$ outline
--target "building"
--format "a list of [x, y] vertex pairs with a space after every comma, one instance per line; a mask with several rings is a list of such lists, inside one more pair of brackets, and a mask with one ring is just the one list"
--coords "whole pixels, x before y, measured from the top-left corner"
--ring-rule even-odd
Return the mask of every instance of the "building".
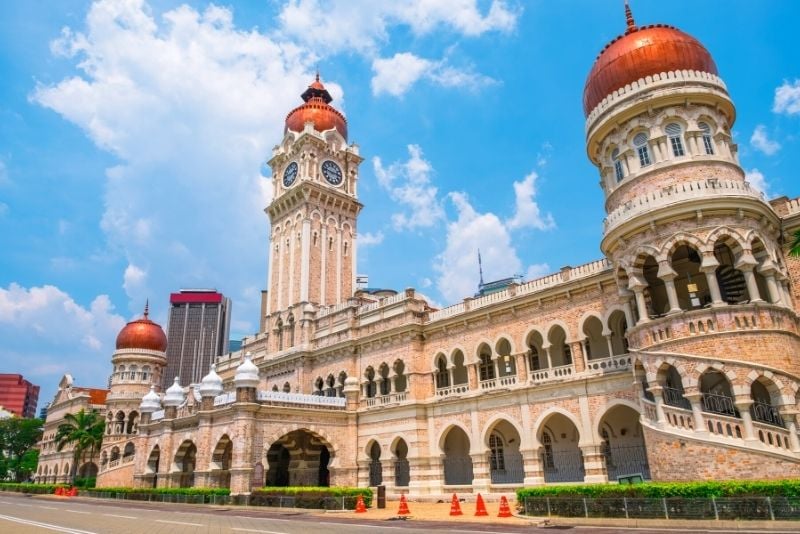
[[32, 418], [36, 416], [36, 410], [40, 388], [27, 380], [21, 375], [17, 374], [0, 374], [0, 406], [20, 417], [27, 418]]
[[[72, 445], [67, 445], [59, 452], [55, 438], [59, 427], [64, 421], [65, 414], [76, 413], [82, 410], [88, 412], [94, 410], [105, 413], [107, 389], [74, 386], [72, 375], [67, 374], [62, 377], [53, 400], [49, 403], [41, 440], [38, 445], [40, 453], [34, 481], [40, 483], [69, 483], [72, 463], [74, 459], [74, 449]], [[98, 456], [93, 457], [87, 451], [81, 459], [76, 471], [76, 476], [80, 478], [95, 477], [99, 470], [96, 461]], [[99, 451], [95, 451], [95, 455], [99, 455]]]
[[[347, 123], [318, 77], [302, 95], [304, 103], [288, 114], [283, 137], [271, 156], [274, 196], [267, 210], [272, 228], [260, 332], [245, 338], [240, 352], [221, 357], [195, 388], [174, 384], [162, 395], [151, 389], [137, 406], [138, 430], [125, 437], [133, 446], [132, 481], [121, 484], [147, 487], [227, 486], [238, 495], [264, 485], [386, 485], [388, 493], [435, 499], [457, 492], [504, 493], [523, 486], [569, 482], [607, 482], [634, 475], [658, 481], [800, 477], [800, 440], [798, 436], [800, 259], [789, 257], [782, 244], [800, 225], [800, 199], [766, 199], [746, 182], [731, 133], [736, 110], [710, 53], [695, 38], [667, 25], [637, 27], [628, 9], [626, 31], [601, 51], [585, 83], [586, 152], [599, 171], [607, 210], [599, 260], [522, 283], [515, 281], [442, 309], [435, 309], [413, 288], [398, 293], [355, 291], [359, 148], [347, 141]], [[125, 347], [132, 358], [151, 357], [154, 370], [161, 352], [144, 340]], [[146, 339], [156, 339], [160, 327], [149, 324]]]
[[229, 330], [231, 301], [213, 289], [183, 289], [170, 295], [170, 310], [167, 331], [168, 346], [167, 353], [167, 366], [162, 385], [165, 389], [172, 383], [177, 375], [183, 385], [198, 383], [216, 357], [228, 352]]

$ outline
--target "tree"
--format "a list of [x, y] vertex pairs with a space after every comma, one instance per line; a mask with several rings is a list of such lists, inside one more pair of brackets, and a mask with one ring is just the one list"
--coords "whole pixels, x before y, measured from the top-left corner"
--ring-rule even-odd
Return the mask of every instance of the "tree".
[[58, 427], [55, 438], [58, 452], [68, 445], [73, 445], [73, 459], [69, 474], [70, 480], [74, 481], [79, 462], [87, 451], [89, 452], [89, 461], [93, 461], [95, 453], [100, 449], [105, 429], [105, 421], [95, 409], [89, 412], [82, 409], [74, 414], [66, 414], [63, 423]]
[[796, 230], [793, 235], [793, 238], [789, 248], [789, 255], [791, 256], [800, 257], [800, 230]]
[[11, 477], [17, 482], [24, 482], [35, 469], [38, 456], [33, 446], [41, 439], [43, 423], [41, 419], [12, 417], [0, 421], [0, 479]]

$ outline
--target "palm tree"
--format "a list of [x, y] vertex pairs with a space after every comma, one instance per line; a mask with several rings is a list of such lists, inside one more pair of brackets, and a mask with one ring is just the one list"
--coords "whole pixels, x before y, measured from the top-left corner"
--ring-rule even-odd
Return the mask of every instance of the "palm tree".
[[71, 481], [74, 481], [78, 466], [78, 463], [86, 451], [89, 451], [89, 461], [93, 460], [96, 451], [100, 450], [105, 428], [105, 421], [95, 409], [89, 412], [82, 409], [74, 414], [69, 413], [65, 415], [64, 422], [58, 428], [55, 438], [58, 452], [68, 445], [72, 444], [74, 454], [69, 476]]
[[796, 230], [793, 235], [793, 238], [789, 248], [789, 255], [791, 256], [800, 257], [800, 230]]

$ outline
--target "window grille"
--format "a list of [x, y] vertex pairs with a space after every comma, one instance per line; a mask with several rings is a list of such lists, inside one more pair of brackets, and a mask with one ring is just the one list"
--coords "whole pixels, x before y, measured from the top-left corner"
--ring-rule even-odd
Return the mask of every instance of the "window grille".
[[669, 138], [673, 154], [676, 157], [680, 157], [685, 154], [682, 142], [681, 131], [681, 127], [675, 123], [671, 123], [666, 126], [665, 130]]
[[612, 158], [614, 167], [615, 175], [617, 182], [623, 181], [624, 176], [624, 171], [621, 160], [619, 158], [620, 153], [618, 149], [614, 149], [612, 153]]
[[714, 155], [714, 149], [711, 134], [711, 129], [707, 123], [699, 123], [699, 127], [702, 132], [703, 142], [706, 154], [709, 155]]
[[636, 148], [639, 159], [640, 165], [641, 167], [645, 167], [651, 165], [651, 159], [649, 154], [648, 141], [648, 136], [644, 133], [638, 133], [634, 138], [634, 145]]
[[502, 438], [495, 433], [490, 434], [489, 444], [491, 453], [490, 456], [490, 466], [491, 470], [505, 470], [505, 462], [503, 444]]
[[494, 366], [490, 355], [486, 354], [482, 354], [480, 357], [479, 370], [480, 376], [480, 380], [483, 381], [493, 379], [495, 378]]

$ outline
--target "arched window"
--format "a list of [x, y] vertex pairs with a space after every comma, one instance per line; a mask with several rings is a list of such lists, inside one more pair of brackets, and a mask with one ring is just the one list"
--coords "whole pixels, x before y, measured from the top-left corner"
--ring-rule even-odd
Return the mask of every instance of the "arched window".
[[495, 373], [494, 366], [493, 362], [489, 353], [481, 353], [479, 361], [479, 373], [481, 381], [490, 380], [495, 378]]
[[327, 397], [337, 397], [337, 392], [335, 388], [335, 377], [330, 373], [326, 380], [326, 384], [325, 395]]
[[676, 123], [670, 123], [665, 128], [666, 133], [670, 141], [670, 145], [674, 156], [679, 157], [684, 156], [685, 154], [682, 142], [682, 131], [680, 126]]
[[611, 155], [614, 168], [615, 175], [617, 182], [621, 182], [624, 177], [624, 171], [622, 163], [620, 159], [619, 160], [620, 153], [619, 149], [614, 148]]
[[544, 450], [543, 456], [544, 464], [544, 468], [553, 468], [554, 466], [552, 439], [549, 432], [545, 431], [542, 435], [542, 443]]
[[136, 380], [137, 369], [138, 369], [136, 365], [132, 365], [129, 369], [129, 374], [130, 380]]
[[450, 379], [449, 372], [447, 368], [447, 362], [444, 357], [440, 357], [437, 361], [437, 370], [435, 378], [436, 380], [436, 388], [445, 388], [450, 386]]
[[279, 389], [276, 383], [274, 386], [273, 384], [272, 391], [275, 392], [279, 392]]
[[323, 388], [324, 385], [322, 377], [318, 377], [315, 381], [315, 385], [314, 383], [315, 388], [312, 394], [317, 396], [321, 396], [324, 395]]
[[285, 382], [283, 386], [283, 392], [286, 393], [290, 393], [291, 391], [291, 387], [289, 383], [287, 382]]
[[148, 381], [150, 376], [150, 367], [145, 365], [142, 369], [142, 376], [141, 374], [142, 381]]
[[338, 378], [338, 385], [336, 386], [337, 392], [337, 397], [343, 397], [345, 396], [343, 391], [347, 377], [347, 373], [344, 371], [340, 371]]
[[711, 129], [709, 125], [704, 122], [697, 124], [702, 133], [703, 143], [706, 155], [714, 155], [714, 148], [712, 138]]
[[639, 158], [640, 166], [643, 167], [649, 166], [651, 163], [651, 159], [649, 154], [648, 141], [648, 135], [642, 132], [638, 134], [634, 137], [633, 143], [636, 148], [637, 154]]

